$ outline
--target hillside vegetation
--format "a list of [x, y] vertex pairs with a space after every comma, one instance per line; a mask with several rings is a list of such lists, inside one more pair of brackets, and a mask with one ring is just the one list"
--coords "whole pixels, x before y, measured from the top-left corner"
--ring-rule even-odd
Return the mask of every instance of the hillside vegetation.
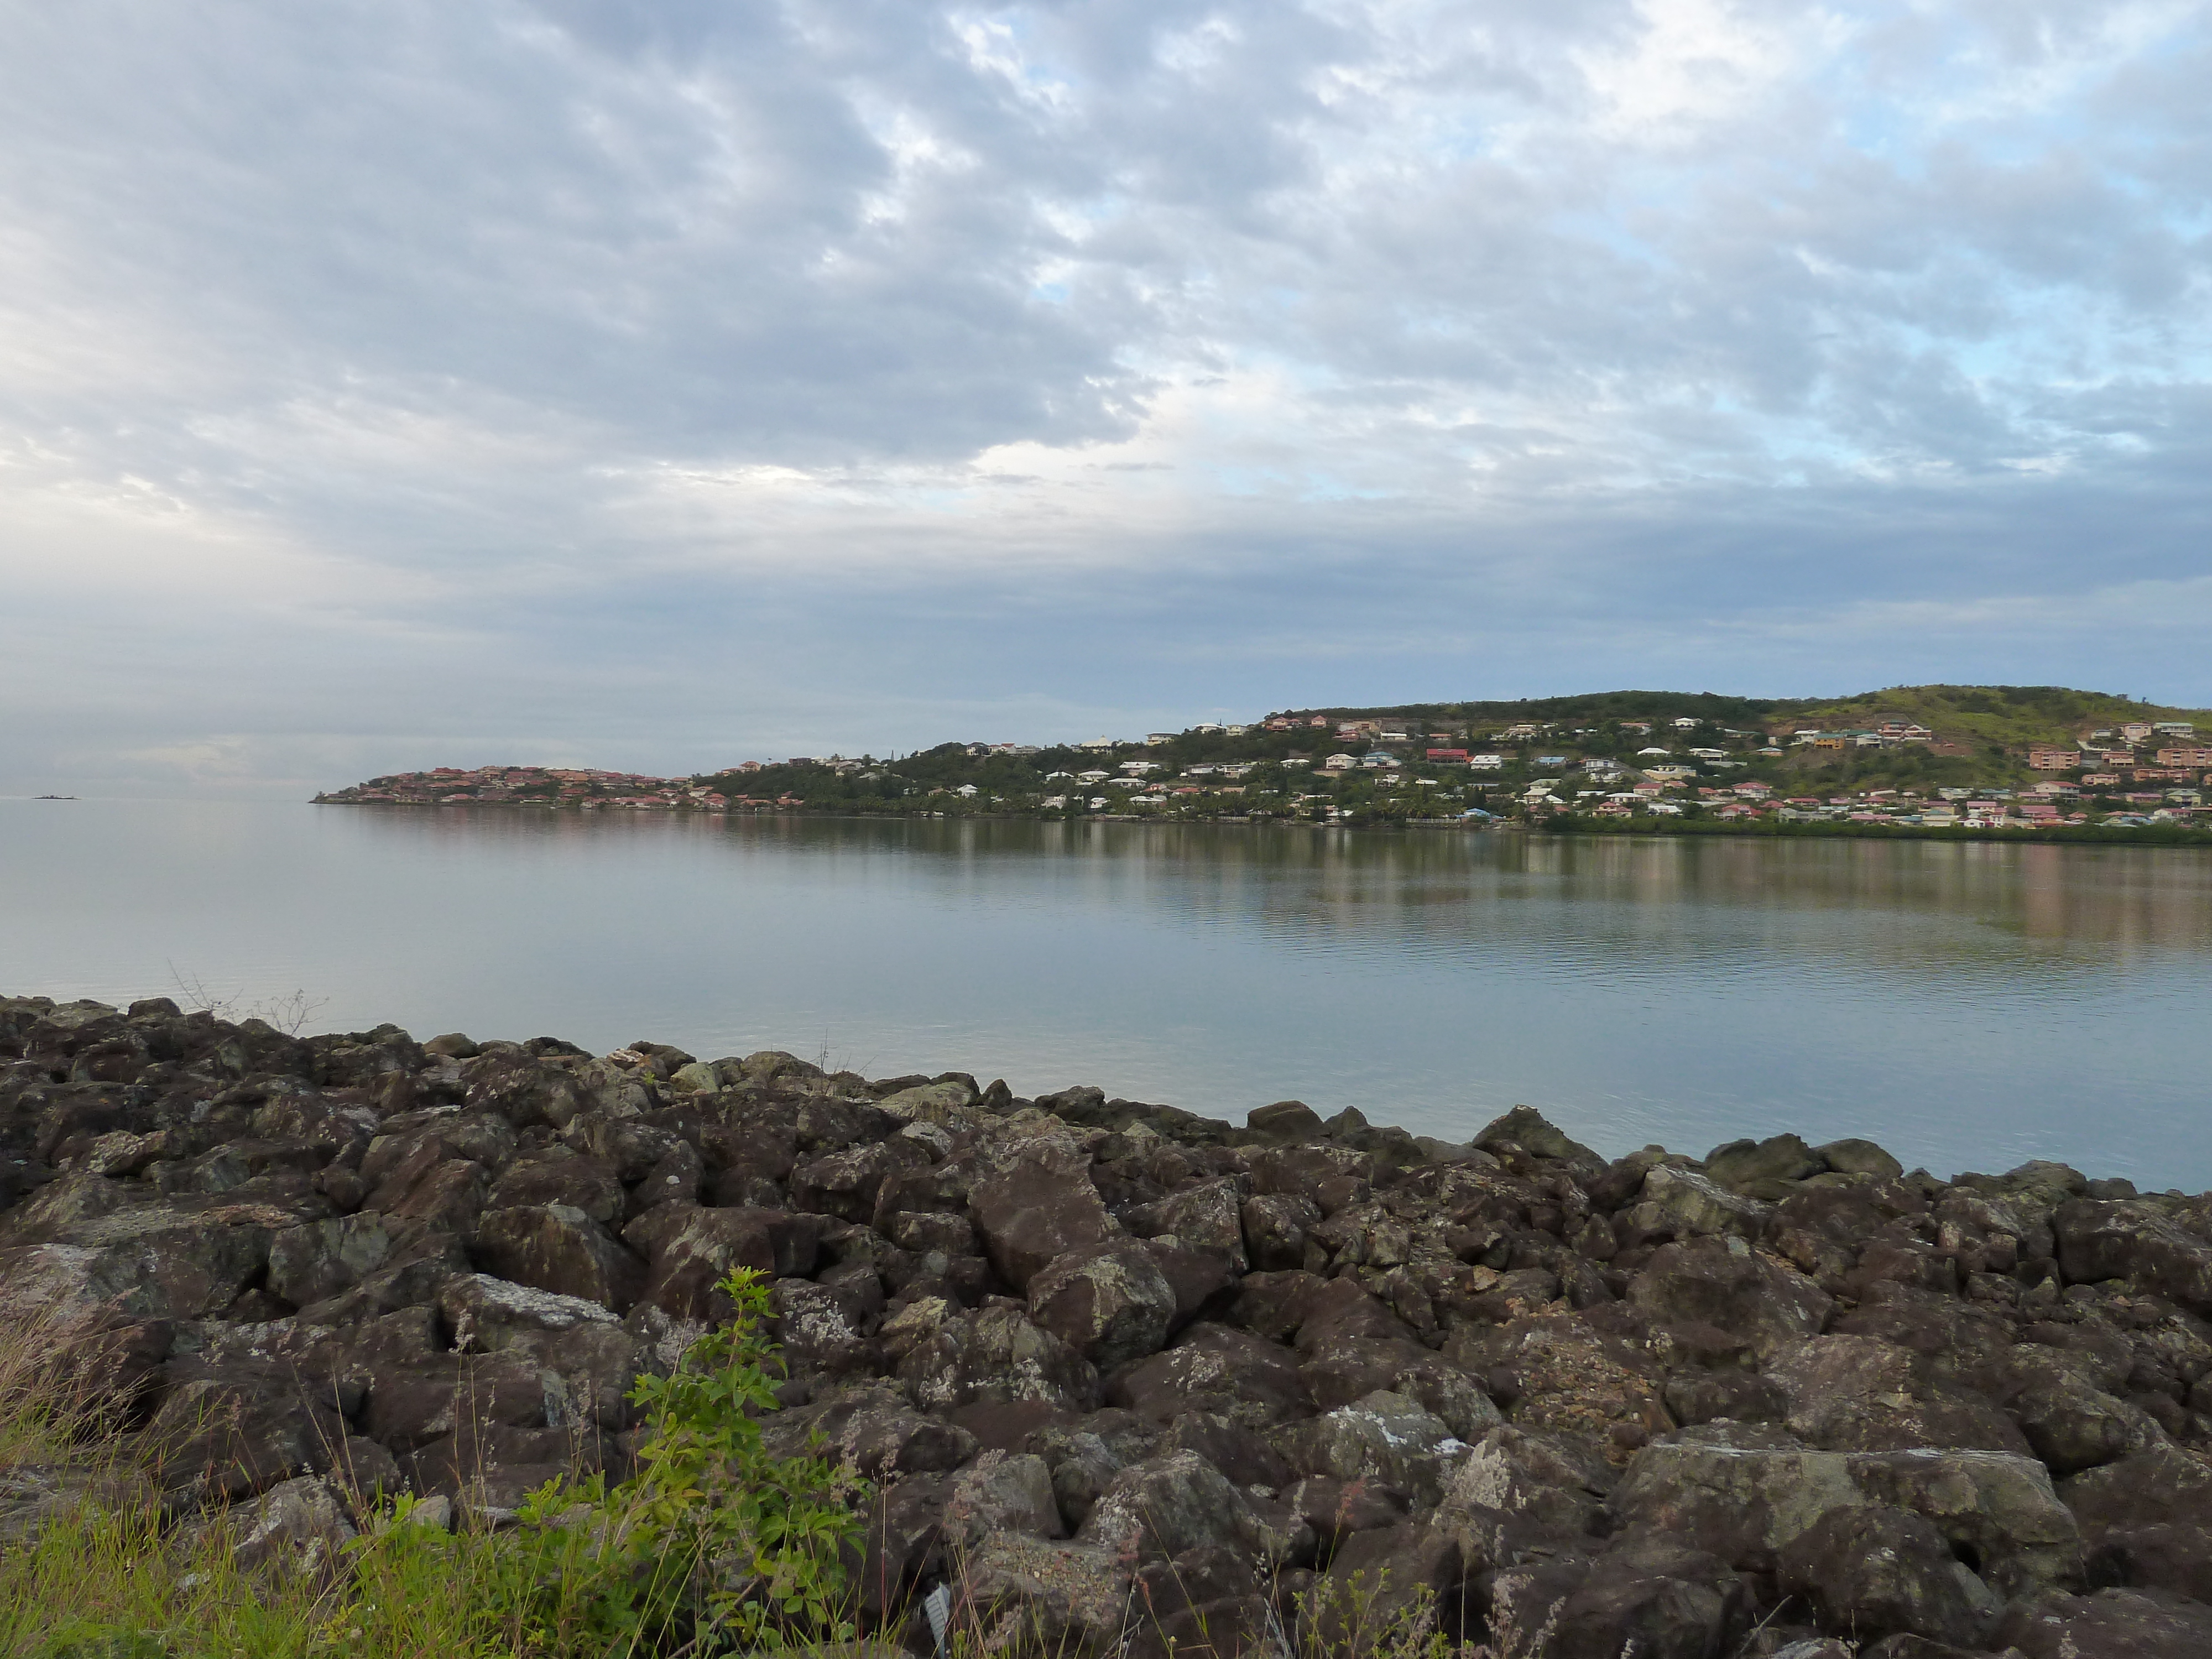
[[[1197, 723], [1179, 732], [1119, 734], [1076, 744], [954, 741], [903, 756], [790, 757], [680, 778], [544, 767], [451, 769], [382, 778], [318, 799], [332, 803], [946, 817], [1020, 815], [1071, 820], [1107, 816], [1363, 824], [1562, 821], [1707, 817], [1749, 828], [1814, 818], [1972, 831], [2057, 821], [2120, 830], [2211, 823], [2212, 759], [2194, 745], [2212, 733], [2212, 716], [2057, 686], [1894, 686], [1837, 699], [1766, 699], [1632, 689], [1551, 698], [1278, 711], [1248, 724]], [[2037, 745], [2077, 750], [2065, 759], [2030, 754]]]
[[1787, 726], [1856, 727], [1894, 716], [1929, 726], [1942, 742], [2016, 749], [2073, 741], [2088, 729], [2125, 720], [2195, 720], [2202, 730], [2212, 722], [2212, 711], [2142, 702], [2119, 695], [2052, 686], [1930, 684], [1887, 688], [1836, 698], [1762, 699], [1661, 691], [1625, 690], [1526, 700], [1415, 704], [1370, 708], [1326, 708], [1292, 711], [1301, 716], [1325, 715], [1341, 720], [1387, 718], [1474, 725], [1525, 722], [1589, 724], [1632, 720], [1657, 720], [1687, 715], [1717, 725], [1757, 726], [1771, 731]]
[[1895, 714], [1933, 728], [1944, 741], [1966, 741], [1972, 738], [2011, 748], [2069, 743], [2088, 729], [2110, 726], [2124, 721], [2192, 720], [2203, 727], [2208, 711], [2143, 703], [2120, 696], [2058, 687], [1928, 685], [1869, 692], [1807, 708], [1802, 714], [1807, 723], [1847, 726], [1863, 725], [1874, 717]]

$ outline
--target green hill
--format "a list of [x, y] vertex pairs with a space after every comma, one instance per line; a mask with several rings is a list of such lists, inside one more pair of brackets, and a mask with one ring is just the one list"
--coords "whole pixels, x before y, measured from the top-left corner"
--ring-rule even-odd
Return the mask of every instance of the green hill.
[[1861, 726], [1896, 715], [1934, 729], [1939, 741], [2021, 749], [2038, 744], [2063, 745], [2075, 742], [2092, 730], [2113, 727], [2124, 722], [2192, 720], [2203, 732], [2212, 716], [2203, 710], [2148, 704], [2115, 695], [2051, 686], [1955, 686], [1941, 684], [1889, 689], [1814, 704], [1795, 712], [1803, 723], [1845, 727]]
[[1408, 704], [1372, 708], [1332, 708], [1289, 711], [1302, 719], [1322, 714], [1340, 720], [1394, 720], [1483, 727], [1528, 721], [1580, 726], [1627, 720], [1659, 720], [1689, 715], [1717, 725], [1778, 729], [1789, 725], [1853, 729], [1896, 717], [1929, 726], [1942, 743], [2022, 750], [2033, 744], [2072, 743], [2088, 731], [2130, 721], [2193, 720], [2201, 732], [2212, 732], [2212, 711], [2149, 704], [2112, 694], [2048, 686], [1972, 686], [1940, 684], [1889, 688], [1836, 698], [1759, 699], [1697, 693], [1625, 690], [1523, 700]]

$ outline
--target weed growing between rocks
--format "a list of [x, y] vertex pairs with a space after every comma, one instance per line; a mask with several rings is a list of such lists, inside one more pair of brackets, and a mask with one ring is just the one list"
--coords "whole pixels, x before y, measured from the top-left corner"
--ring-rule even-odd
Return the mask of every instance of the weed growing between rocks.
[[0, 1479], [14, 1497], [41, 1499], [17, 1537], [0, 1539], [0, 1657], [16, 1659], [143, 1654], [169, 1659], [319, 1659], [319, 1656], [440, 1655], [443, 1659], [713, 1654], [847, 1639], [853, 1634], [841, 1555], [859, 1533], [854, 1508], [867, 1491], [848, 1471], [815, 1456], [775, 1457], [764, 1446], [759, 1418], [775, 1410], [776, 1349], [762, 1331], [769, 1296], [760, 1275], [740, 1267], [720, 1282], [734, 1316], [694, 1342], [670, 1375], [641, 1377], [631, 1397], [647, 1414], [635, 1475], [610, 1488], [603, 1475], [551, 1481], [529, 1496], [508, 1528], [449, 1530], [447, 1504], [354, 1492], [350, 1515], [315, 1512], [313, 1495], [276, 1489], [255, 1504], [176, 1519], [131, 1462], [132, 1445], [82, 1406], [69, 1350], [27, 1328], [0, 1346]]

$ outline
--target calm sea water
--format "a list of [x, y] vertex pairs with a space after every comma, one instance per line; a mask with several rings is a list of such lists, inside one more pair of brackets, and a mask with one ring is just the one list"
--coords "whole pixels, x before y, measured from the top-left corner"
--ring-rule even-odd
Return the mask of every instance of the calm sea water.
[[419, 1036], [564, 1036], [600, 1050], [644, 1037], [716, 1056], [774, 1046], [878, 1075], [961, 1068], [1030, 1093], [1079, 1082], [1231, 1119], [1285, 1097], [1453, 1139], [1525, 1101], [1610, 1155], [1652, 1141], [1696, 1152], [1739, 1134], [1868, 1135], [1943, 1175], [2051, 1156], [2151, 1187], [2212, 1188], [2212, 857], [2185, 850], [1881, 842], [1632, 840], [1137, 825], [731, 820], [218, 804], [0, 801], [0, 990], [117, 1001], [176, 991], [179, 977], [248, 1004], [301, 990], [318, 1003], [307, 1030], [398, 1022]]

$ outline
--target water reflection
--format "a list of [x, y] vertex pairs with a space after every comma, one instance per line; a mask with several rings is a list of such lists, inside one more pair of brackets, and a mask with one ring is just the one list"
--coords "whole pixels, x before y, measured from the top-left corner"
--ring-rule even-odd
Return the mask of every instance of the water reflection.
[[1866, 1133], [1943, 1170], [2058, 1155], [2150, 1182], [2212, 1184], [2203, 1084], [2212, 1067], [2212, 858], [2179, 849], [1925, 843], [1602, 838], [1137, 824], [714, 818], [506, 811], [330, 809], [0, 803], [0, 985], [114, 999], [166, 990], [172, 960], [218, 987], [327, 995], [326, 1022], [517, 1036], [550, 1031], [601, 1046], [647, 1035], [707, 1053], [828, 1047], [863, 1069], [1001, 1072], [1024, 1092], [1082, 1080], [1227, 1116], [1289, 1095], [1452, 1135], [1523, 1099], [1611, 1151], [1656, 1139], [1698, 1150], [1739, 1132]]

